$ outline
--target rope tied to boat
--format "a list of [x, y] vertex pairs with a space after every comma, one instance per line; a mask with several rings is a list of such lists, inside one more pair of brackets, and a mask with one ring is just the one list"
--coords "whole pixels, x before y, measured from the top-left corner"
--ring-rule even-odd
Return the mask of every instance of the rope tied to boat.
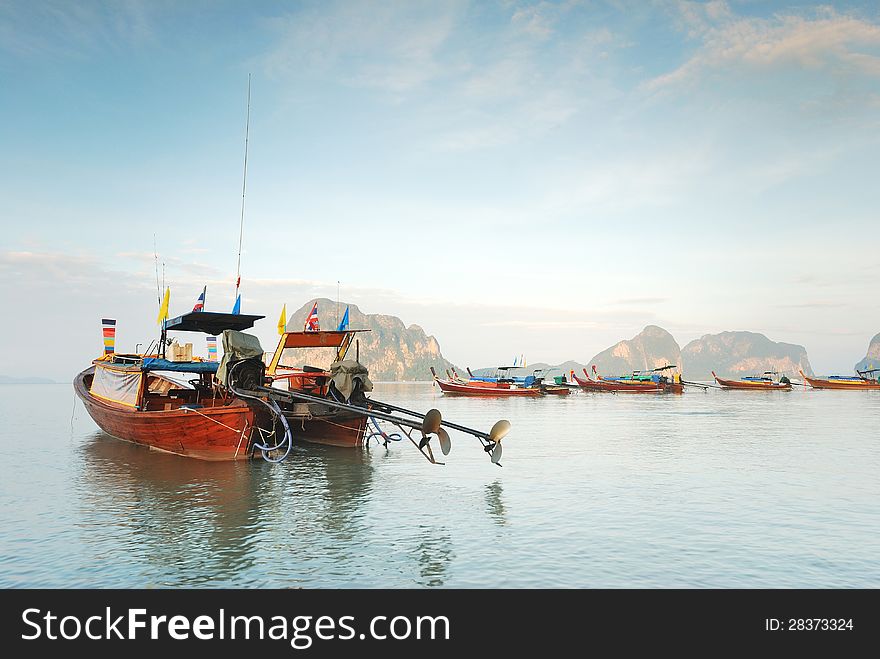
[[217, 424], [237, 434], [245, 430], [239, 431], [239, 430], [210, 417], [210, 416], [205, 414], [201, 412], [197, 409], [189, 407], [180, 407], [179, 409], [186, 412], [192, 412], [196, 413], [212, 422]]
[[377, 437], [381, 437], [383, 441], [383, 445], [387, 448], [390, 441], [402, 441], [403, 437], [399, 432], [388, 433], [383, 431], [376, 418], [371, 415], [367, 417], [375, 429], [375, 430], [369, 433], [365, 438], [365, 443], [369, 444], [370, 439]]
[[[253, 442], [253, 447], [260, 450], [264, 460], [273, 463], [281, 463], [289, 454], [292, 447], [292, 433], [286, 418], [275, 400], [269, 398], [268, 401], [256, 396], [242, 392], [233, 385], [232, 374], [247, 361], [234, 362], [230, 367], [227, 379], [227, 385], [230, 391], [240, 398], [253, 400], [267, 407], [272, 415], [281, 421], [284, 428], [284, 437], [272, 445], [264, 443]], [[265, 441], [262, 429], [256, 426], [260, 432], [261, 440]], [[273, 456], [274, 452], [283, 451], [280, 456]], [[274, 424], [270, 436], [275, 436]]]

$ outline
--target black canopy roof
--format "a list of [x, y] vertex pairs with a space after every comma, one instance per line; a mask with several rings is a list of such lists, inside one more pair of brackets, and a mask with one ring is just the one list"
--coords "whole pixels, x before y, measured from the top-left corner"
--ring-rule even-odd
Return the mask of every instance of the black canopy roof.
[[256, 321], [266, 317], [261, 315], [250, 315], [200, 311], [202, 312], [191, 312], [178, 317], [167, 320], [164, 327], [168, 330], [177, 331], [190, 331], [216, 335], [227, 329], [240, 331], [251, 328]]

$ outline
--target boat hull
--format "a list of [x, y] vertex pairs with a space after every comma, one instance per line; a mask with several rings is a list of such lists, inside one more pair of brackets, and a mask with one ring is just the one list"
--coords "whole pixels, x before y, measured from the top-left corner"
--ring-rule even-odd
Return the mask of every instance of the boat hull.
[[[575, 382], [584, 390], [589, 391], [624, 393], [662, 393], [666, 391], [677, 393], [681, 393], [683, 389], [682, 385], [667, 384], [667, 385], [651, 382], [626, 383], [617, 381], [601, 380], [585, 380], [574, 375]], [[677, 386], [677, 391], [672, 388]]]
[[812, 388], [819, 389], [850, 390], [880, 390], [880, 382], [865, 380], [853, 380], [849, 381], [843, 380], [832, 380], [821, 378], [814, 378], [803, 376], [805, 380]]
[[788, 384], [769, 381], [759, 382], [761, 381], [731, 380], [720, 378], [713, 372], [713, 376], [715, 380], [721, 387], [726, 389], [749, 390], [765, 390], [788, 391], [792, 390], [792, 384]]
[[92, 374], [94, 369], [90, 368], [78, 375], [74, 381], [74, 390], [93, 420], [108, 435], [154, 449], [201, 460], [214, 461], [245, 460], [251, 457], [251, 435], [255, 424], [261, 420], [252, 408], [239, 399], [222, 407], [191, 409], [144, 411], [108, 402], [93, 396], [86, 385], [86, 377]]
[[439, 379], [435, 380], [443, 393], [453, 395], [471, 396], [480, 397], [536, 397], [542, 395], [541, 389], [533, 389], [510, 387], [512, 388], [492, 387], [481, 387], [470, 383], [466, 384], [461, 384]]
[[328, 418], [312, 417], [285, 413], [295, 442], [300, 441], [316, 444], [340, 447], [353, 448], [362, 446], [367, 423], [367, 417], [362, 415], [336, 415]]

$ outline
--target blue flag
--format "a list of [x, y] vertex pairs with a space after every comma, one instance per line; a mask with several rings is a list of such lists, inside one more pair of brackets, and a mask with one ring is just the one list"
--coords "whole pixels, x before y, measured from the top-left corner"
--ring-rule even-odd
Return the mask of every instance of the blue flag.
[[349, 307], [347, 306], [342, 319], [336, 331], [343, 331], [348, 330], [349, 326]]
[[240, 306], [241, 300], [240, 295], [238, 295], [235, 302], [231, 313], [236, 315], [240, 314]]

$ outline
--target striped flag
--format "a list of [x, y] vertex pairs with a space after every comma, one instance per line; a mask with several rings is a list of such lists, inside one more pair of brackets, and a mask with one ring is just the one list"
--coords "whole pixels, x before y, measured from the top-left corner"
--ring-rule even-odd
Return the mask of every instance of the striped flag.
[[217, 344], [217, 336], [206, 336], [207, 347], [208, 355], [208, 360], [214, 362], [218, 361]]
[[102, 318], [102, 326], [104, 350], [104, 355], [112, 355], [115, 351], [116, 320], [112, 319]]
[[200, 312], [204, 311], [204, 309], [206, 298], [206, 286], [205, 286], [192, 310], [194, 312]]
[[304, 327], [304, 331], [320, 331], [317, 306], [317, 301], [316, 301], [305, 323]]

